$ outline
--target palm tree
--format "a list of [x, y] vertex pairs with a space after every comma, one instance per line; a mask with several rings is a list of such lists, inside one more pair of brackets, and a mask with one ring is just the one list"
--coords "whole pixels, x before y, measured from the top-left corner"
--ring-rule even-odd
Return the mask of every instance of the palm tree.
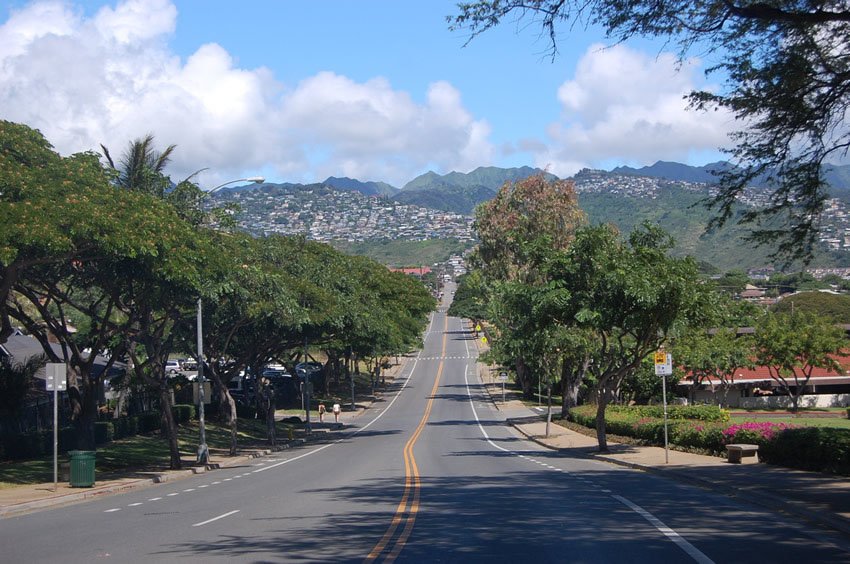
[[120, 168], [116, 166], [107, 148], [101, 144], [104, 156], [113, 170], [117, 173], [116, 184], [122, 188], [144, 192], [161, 198], [165, 196], [166, 188], [170, 185], [170, 181], [164, 173], [164, 169], [170, 160], [170, 155], [177, 145], [170, 145], [161, 153], [154, 150], [154, 136], [148, 133], [145, 137], [131, 142], [124, 154], [120, 163]]

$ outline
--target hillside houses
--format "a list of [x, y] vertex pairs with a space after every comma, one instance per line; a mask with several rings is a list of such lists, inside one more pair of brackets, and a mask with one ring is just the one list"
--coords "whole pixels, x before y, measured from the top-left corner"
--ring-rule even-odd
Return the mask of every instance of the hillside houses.
[[472, 218], [465, 215], [398, 203], [385, 198], [363, 195], [358, 192], [342, 191], [321, 185], [304, 188], [271, 185], [261, 189], [227, 192], [215, 196], [219, 203], [236, 203], [242, 210], [236, 217], [238, 224], [248, 232], [259, 235], [277, 234], [288, 235], [305, 235], [310, 239], [321, 241], [339, 240], [356, 241], [387, 239], [419, 240], [453, 238], [463, 241], [473, 241]]

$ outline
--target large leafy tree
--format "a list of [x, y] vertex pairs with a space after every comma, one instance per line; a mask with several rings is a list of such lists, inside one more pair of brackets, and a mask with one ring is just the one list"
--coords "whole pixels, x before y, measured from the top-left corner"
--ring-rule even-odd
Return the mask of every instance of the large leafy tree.
[[0, 343], [12, 333], [12, 326], [8, 309], [13, 288], [29, 268], [39, 265], [69, 264], [73, 261], [85, 262], [109, 254], [135, 255], [155, 252], [148, 226], [137, 225], [140, 202], [128, 202], [112, 189], [96, 155], [87, 152], [62, 158], [40, 133], [24, 125], [0, 120]]
[[[735, 382], [735, 374], [739, 369], [752, 367], [752, 344], [749, 336], [738, 336], [736, 328], [715, 328], [708, 330], [704, 327], [694, 327], [688, 329], [674, 341], [673, 356], [677, 365], [682, 367], [692, 379], [692, 389], [702, 384], [708, 384], [717, 403], [725, 407], [728, 402], [728, 393]], [[715, 381], [719, 382], [720, 398], [717, 402], [717, 387]]]
[[[211, 233], [216, 246], [215, 255], [206, 261], [203, 273], [202, 296], [203, 303], [204, 353], [209, 362], [205, 366], [205, 371], [219, 391], [220, 413], [224, 414], [231, 431], [231, 456], [237, 452], [237, 421], [236, 404], [226, 384], [245, 371], [283, 354], [288, 343], [280, 338], [281, 333], [291, 333], [308, 319], [308, 312], [300, 308], [293, 290], [296, 282], [281, 269], [262, 260], [261, 246], [267, 243], [265, 239], [256, 239], [244, 234]], [[185, 350], [193, 350], [197, 327], [192, 322], [183, 326], [181, 334]]]
[[646, 226], [633, 232], [627, 241], [623, 241], [612, 227], [603, 225], [581, 229], [568, 250], [546, 264], [549, 281], [542, 291], [535, 314], [551, 322], [592, 332], [590, 370], [596, 379], [597, 421], [597, 435], [600, 451], [606, 451], [605, 407], [616, 397], [624, 378], [634, 373], [646, 357], [665, 343], [674, 328], [687, 323], [702, 323], [711, 303], [711, 290], [700, 278], [695, 262], [689, 258], [674, 258], [666, 255], [673, 244], [668, 235], [656, 227]]
[[792, 411], [796, 412], [799, 406], [799, 399], [803, 395], [816, 367], [839, 373], [843, 372], [839, 358], [846, 345], [843, 330], [827, 319], [806, 312], [772, 313], [765, 316], [757, 328], [755, 335], [755, 360], [757, 365], [768, 367], [770, 376], [791, 399]]
[[735, 198], [756, 179], [768, 182], [773, 188], [770, 202], [765, 208], [745, 214], [742, 221], [756, 224], [752, 236], [757, 243], [778, 244], [777, 253], [790, 258], [809, 257], [817, 241], [818, 220], [828, 194], [824, 174], [827, 163], [844, 157], [850, 144], [850, 132], [844, 120], [850, 99], [850, 9], [846, 3], [829, 0], [772, 0], [764, 3], [741, 0], [486, 0], [460, 3], [458, 14], [447, 17], [451, 28], [469, 30], [471, 38], [495, 26], [510, 16], [520, 19], [527, 18], [549, 38], [552, 56], [557, 52], [558, 32], [581, 24], [599, 25], [617, 42], [636, 37], [656, 37], [678, 44], [681, 60], [693, 51], [717, 61], [708, 71], [725, 79], [725, 88], [719, 92], [692, 92], [689, 101], [698, 108], [721, 107], [729, 109], [743, 128], [732, 136], [737, 145], [730, 151], [737, 167], [722, 172], [719, 191], [712, 203], [719, 207], [715, 222], [721, 224], [733, 217]]
[[487, 318], [487, 297], [484, 286], [484, 282], [480, 271], [474, 270], [459, 277], [457, 282], [458, 284], [450, 306], [448, 310], [448, 315], [470, 319], [475, 321], [482, 320]]
[[542, 265], [552, 252], [567, 249], [574, 238], [576, 229], [586, 223], [586, 217], [579, 207], [572, 181], [548, 180], [544, 175], [536, 175], [515, 183], [506, 183], [493, 199], [477, 207], [474, 227], [479, 239], [479, 245], [471, 260], [482, 277], [481, 283], [493, 312], [489, 317], [495, 326], [496, 334], [493, 351], [499, 361], [515, 367], [517, 380], [527, 398], [531, 395], [536, 372], [541, 372], [542, 368], [537, 361], [542, 357], [529, 353], [539, 347], [537, 343], [529, 342], [540, 336], [528, 329], [528, 295], [522, 287], [535, 287], [545, 283], [546, 277]]
[[[144, 193], [116, 189], [94, 153], [86, 153], [64, 158], [53, 152], [48, 142], [37, 132], [23, 126], [3, 121], [0, 126], [0, 243], [2, 250], [2, 313], [4, 333], [10, 330], [12, 316], [40, 340], [49, 359], [69, 363], [69, 396], [81, 446], [94, 446], [93, 425], [102, 380], [92, 370], [96, 353], [107, 352], [107, 367], [120, 354], [129, 316], [117, 305], [124, 297], [119, 285], [130, 283], [148, 264], [157, 263], [180, 272], [179, 219], [158, 199]], [[81, 326], [75, 334], [68, 326], [69, 317]], [[50, 340], [59, 340], [61, 354], [55, 353]]]

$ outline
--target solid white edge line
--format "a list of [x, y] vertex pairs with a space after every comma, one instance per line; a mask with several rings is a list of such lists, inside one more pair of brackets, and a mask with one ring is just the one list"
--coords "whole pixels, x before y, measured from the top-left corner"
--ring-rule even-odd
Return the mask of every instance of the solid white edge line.
[[[650, 513], [644, 509], [625, 498], [618, 495], [610, 496], [619, 501], [646, 519], [661, 532], [675, 543], [698, 563], [703, 564], [715, 564], [711, 559]], [[468, 375], [468, 371], [469, 365], [464, 372], [465, 386], [474, 418], [482, 434], [488, 443], [497, 449], [521, 458], [528, 458], [517, 453], [494, 443], [489, 437], [480, 421], [479, 417], [477, 413], [469, 386]], [[468, 344], [465, 340], [464, 344], [467, 349], [467, 356], [469, 353]], [[477, 358], [475, 360], [477, 370]]]
[[648, 511], [619, 495], [612, 495], [613, 498], [619, 501], [643, 517], [658, 530], [668, 537], [697, 562], [703, 564], [715, 564], [712, 560], [673, 530], [671, 529]]
[[227, 513], [218, 516], [208, 520], [198, 523], [192, 525], [193, 527], [197, 527], [202, 526], [229, 516], [234, 514], [240, 512], [240, 510], [234, 510]]

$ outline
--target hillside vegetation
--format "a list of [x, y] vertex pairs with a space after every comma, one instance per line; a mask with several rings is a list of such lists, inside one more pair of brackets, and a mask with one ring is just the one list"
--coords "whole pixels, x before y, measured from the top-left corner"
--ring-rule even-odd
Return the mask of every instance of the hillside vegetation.
[[[672, 187], [660, 189], [657, 199], [632, 197], [620, 194], [596, 193], [580, 193], [578, 202], [592, 223], [613, 223], [624, 233], [630, 233], [635, 226], [645, 221], [656, 223], [671, 234], [676, 240], [674, 255], [692, 255], [698, 260], [707, 262], [723, 271], [738, 269], [759, 268], [773, 263], [769, 258], [770, 249], [755, 247], [744, 239], [749, 230], [730, 222], [722, 229], [709, 233], [704, 232], [711, 213], [698, 203], [703, 194]], [[813, 260], [812, 266], [850, 266], [850, 253], [818, 253]]]

